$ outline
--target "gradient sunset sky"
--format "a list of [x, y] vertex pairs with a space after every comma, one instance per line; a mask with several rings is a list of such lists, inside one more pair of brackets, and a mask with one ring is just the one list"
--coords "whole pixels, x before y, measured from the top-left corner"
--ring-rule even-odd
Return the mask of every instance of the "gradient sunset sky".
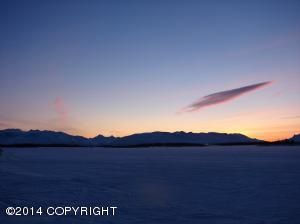
[[11, 128], [53, 130], [91, 137], [99, 134], [121, 136], [139, 132], [166, 131], [218, 132], [241, 133], [253, 137], [269, 140], [283, 139], [300, 132], [300, 1], [283, 0], [279, 1], [256, 0], [250, 1], [175, 1], [171, 0], [127, 1], [57, 1], [13, 1], [0, 1], [1, 34], [0, 39], [0, 129]]

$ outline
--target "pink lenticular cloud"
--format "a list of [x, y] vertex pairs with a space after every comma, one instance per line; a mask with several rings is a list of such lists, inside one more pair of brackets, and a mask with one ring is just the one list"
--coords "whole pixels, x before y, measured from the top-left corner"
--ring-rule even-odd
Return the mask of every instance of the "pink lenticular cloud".
[[256, 90], [272, 83], [271, 81], [267, 81], [269, 82], [264, 82], [246, 86], [238, 88], [225, 91], [219, 92], [202, 97], [201, 99], [197, 101], [183, 109], [183, 112], [191, 112], [202, 109], [202, 108], [219, 104], [227, 102], [237, 98], [246, 93]]
[[59, 119], [63, 121], [65, 121], [68, 117], [68, 112], [65, 104], [63, 99], [60, 97], [56, 97], [56, 99], [54, 101], [54, 107], [55, 111], [57, 114]]

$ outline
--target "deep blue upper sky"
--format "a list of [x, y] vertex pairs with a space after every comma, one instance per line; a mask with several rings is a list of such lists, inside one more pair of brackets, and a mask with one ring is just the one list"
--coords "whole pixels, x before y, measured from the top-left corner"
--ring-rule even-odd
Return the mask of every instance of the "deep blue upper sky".
[[[1, 34], [0, 39], [0, 128], [18, 127], [26, 129], [35, 128], [61, 130], [91, 136], [99, 133], [121, 135], [143, 131], [166, 130], [242, 132], [257, 137], [266, 136], [269, 130], [276, 130], [269, 134], [278, 137], [292, 133], [299, 129], [300, 62], [300, 1], [158, 1], [20, 1], [0, 1]], [[266, 81], [275, 81], [272, 85], [244, 96], [235, 101], [191, 113], [180, 115], [176, 112], [203, 96]]]

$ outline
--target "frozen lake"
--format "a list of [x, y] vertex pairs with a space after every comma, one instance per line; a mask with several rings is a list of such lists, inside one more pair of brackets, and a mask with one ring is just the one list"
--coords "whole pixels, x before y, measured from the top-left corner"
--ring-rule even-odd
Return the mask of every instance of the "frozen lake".
[[[185, 224], [192, 223], [199, 224], [224, 223], [287, 224], [300, 223], [300, 146], [259, 147], [255, 146], [233, 146], [219, 147], [172, 148], [139, 148], [135, 149], [81, 148], [4, 148], [0, 156], [0, 223], [80, 223], [84, 224], [95, 223], [152, 223]], [[102, 206], [118, 206], [115, 216], [49, 216], [45, 215], [25, 216], [6, 216], [5, 209], [9, 206], [47, 207], [52, 206]]]

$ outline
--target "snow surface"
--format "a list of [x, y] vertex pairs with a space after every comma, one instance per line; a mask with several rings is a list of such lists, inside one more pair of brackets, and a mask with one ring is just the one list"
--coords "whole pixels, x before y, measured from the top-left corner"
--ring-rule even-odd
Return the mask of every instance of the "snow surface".
[[[242, 223], [269, 224], [287, 224], [300, 223], [300, 146], [273, 146], [269, 147], [247, 146], [210, 146], [212, 147], [174, 148], [140, 148], [136, 149], [96, 148], [4, 148], [0, 158], [0, 223], [85, 223], [89, 224], [98, 223], [168, 223], [173, 224], [180, 223], [186, 224], [190, 223], [201, 224], [221, 223], [230, 224]], [[37, 207], [60, 206], [117, 206], [116, 215], [107, 217], [101, 216], [30, 216], [14, 217], [5, 215], [5, 208], [9, 206], [33, 206]]]

